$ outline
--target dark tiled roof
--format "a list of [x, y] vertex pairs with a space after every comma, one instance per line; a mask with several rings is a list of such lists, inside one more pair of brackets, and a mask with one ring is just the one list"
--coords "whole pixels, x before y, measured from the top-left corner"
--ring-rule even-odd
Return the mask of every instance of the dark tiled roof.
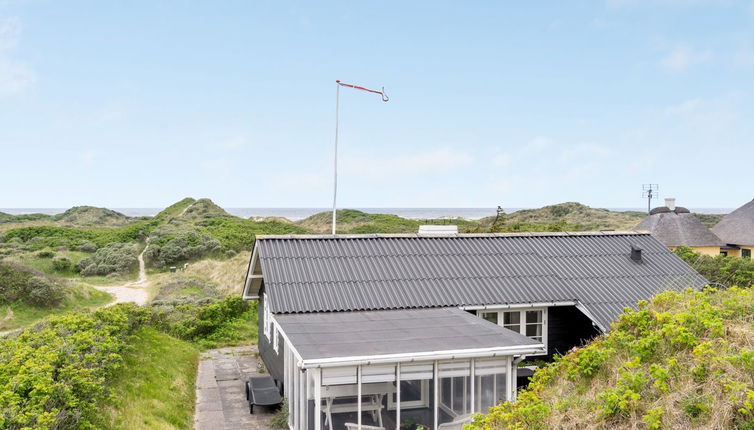
[[719, 238], [709, 229], [695, 216], [685, 211], [659, 211], [655, 208], [652, 215], [647, 216], [643, 221], [633, 229], [637, 231], [648, 231], [656, 238], [665, 245], [670, 247], [685, 246], [695, 247], [708, 246], [721, 246], [725, 243]]
[[545, 347], [523, 335], [489, 322], [457, 308], [440, 308], [379, 311], [337, 312], [310, 314], [285, 314], [274, 317], [304, 361], [340, 357], [362, 357], [410, 353], [414, 354], [434, 352], [516, 347], [533, 349]]
[[754, 246], [754, 200], [753, 200], [722, 218], [720, 222], [711, 229], [720, 239], [729, 244]]
[[[575, 233], [458, 235], [440, 237], [409, 235], [297, 236], [259, 236], [257, 243], [270, 310], [275, 313], [346, 311], [575, 301], [583, 312], [605, 330], [624, 308], [664, 290], [703, 286], [708, 282], [648, 233]], [[643, 261], [638, 263], [630, 259], [631, 245], [642, 247]]]

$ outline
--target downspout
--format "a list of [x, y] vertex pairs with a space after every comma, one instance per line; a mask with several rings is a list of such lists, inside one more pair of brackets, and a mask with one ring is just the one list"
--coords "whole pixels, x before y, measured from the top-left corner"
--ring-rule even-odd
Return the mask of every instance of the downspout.
[[520, 355], [522, 356], [515, 357], [512, 362], [511, 374], [512, 382], [515, 384], [511, 394], [511, 401], [514, 402], [516, 401], [517, 393], [517, 374], [518, 364], [523, 361], [526, 357], [526, 355]]

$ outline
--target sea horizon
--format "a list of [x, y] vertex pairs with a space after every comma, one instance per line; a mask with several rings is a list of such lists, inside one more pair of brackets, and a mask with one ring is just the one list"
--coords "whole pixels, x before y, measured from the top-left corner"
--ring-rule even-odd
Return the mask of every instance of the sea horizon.
[[[390, 214], [410, 219], [462, 218], [470, 220], [475, 220], [496, 215], [496, 208], [407, 208], [391, 207], [369, 208], [339, 208], [342, 209], [353, 209], [372, 214]], [[294, 221], [301, 220], [317, 213], [331, 211], [331, 208], [274, 208], [230, 207], [224, 209], [232, 215], [244, 218], [269, 217], [281, 217]], [[65, 212], [68, 208], [0, 208], [0, 212], [16, 215], [38, 213], [49, 215], [55, 215]], [[165, 208], [108, 208], [130, 217], [153, 216]], [[727, 214], [734, 208], [689, 208], [693, 212], [704, 214]], [[632, 211], [645, 212], [647, 208], [634, 207], [632, 208], [602, 208], [615, 212], [621, 212]], [[520, 207], [516, 208], [503, 208], [506, 213], [513, 213], [517, 211], [537, 208]]]

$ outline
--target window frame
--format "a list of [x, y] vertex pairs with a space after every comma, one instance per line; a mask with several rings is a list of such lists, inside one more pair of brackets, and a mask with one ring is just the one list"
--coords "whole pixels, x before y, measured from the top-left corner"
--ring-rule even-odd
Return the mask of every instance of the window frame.
[[[504, 324], [504, 314], [518, 312], [519, 314], [519, 329], [518, 333], [526, 336], [526, 329], [527, 325], [532, 325], [526, 323], [526, 312], [537, 311], [542, 311], [542, 330], [541, 341], [544, 345], [544, 353], [530, 354], [532, 356], [540, 356], [548, 354], [548, 307], [527, 307], [525, 308], [486, 309], [477, 311], [477, 316], [488, 321], [483, 315], [497, 313], [497, 325], [510, 329], [511, 324]], [[530, 335], [526, 337], [532, 338]]]
[[[746, 248], [742, 248], [741, 251], [741, 257], [744, 258], [750, 259], [752, 258], [752, 254], [751, 250]], [[748, 254], [749, 255], [744, 255], [744, 254]]]

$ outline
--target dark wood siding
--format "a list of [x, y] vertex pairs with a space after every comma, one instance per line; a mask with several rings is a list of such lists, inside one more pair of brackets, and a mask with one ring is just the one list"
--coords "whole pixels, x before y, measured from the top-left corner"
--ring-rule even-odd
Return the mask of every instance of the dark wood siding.
[[580, 346], [593, 338], [600, 333], [600, 332], [585, 315], [574, 306], [548, 307], [548, 358], [551, 358], [553, 354], [557, 353], [563, 355], [575, 346]]
[[284, 379], [284, 355], [283, 357], [284, 343], [283, 338], [279, 335], [278, 353], [275, 352], [271, 341], [273, 339], [268, 340], [264, 334], [264, 314], [265, 304], [263, 298], [264, 286], [260, 290], [260, 294], [258, 316], [258, 335], [259, 339], [258, 343], [259, 353], [262, 360], [270, 375], [282, 383]]

